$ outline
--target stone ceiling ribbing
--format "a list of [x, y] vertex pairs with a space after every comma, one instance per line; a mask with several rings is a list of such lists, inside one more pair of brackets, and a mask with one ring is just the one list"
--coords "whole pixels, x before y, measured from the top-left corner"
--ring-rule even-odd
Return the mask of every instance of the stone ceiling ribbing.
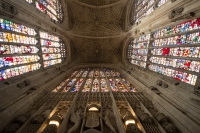
[[105, 36], [114, 36], [124, 34], [124, 32], [122, 28], [122, 18], [124, 18], [122, 15], [126, 5], [123, 1], [113, 5], [114, 6], [99, 6], [101, 7], [95, 6], [86, 6], [74, 1], [69, 1], [69, 3], [68, 4], [71, 11], [74, 23], [73, 26], [70, 31], [71, 33], [86, 36], [100, 37]]
[[122, 43], [124, 39], [127, 35], [122, 28], [122, 21], [124, 17], [123, 14], [126, 8], [127, 1], [125, 0], [118, 1], [114, 3], [102, 6], [89, 5], [76, 0], [68, 0], [68, 9], [70, 10], [71, 20], [68, 20], [74, 23], [70, 28], [69, 35], [68, 37], [71, 39], [71, 44], [73, 55], [72, 53], [73, 63], [117, 63], [121, 62], [119, 58], [121, 52], [119, 52], [119, 47]]

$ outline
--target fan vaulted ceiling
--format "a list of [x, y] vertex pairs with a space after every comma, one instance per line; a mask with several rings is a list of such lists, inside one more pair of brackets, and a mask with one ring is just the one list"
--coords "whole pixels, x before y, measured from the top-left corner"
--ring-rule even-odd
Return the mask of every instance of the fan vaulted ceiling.
[[69, 23], [73, 23], [70, 27], [70, 32], [69, 37], [71, 40], [71, 44], [73, 53], [72, 56], [74, 62], [79, 63], [116, 63], [120, 62], [119, 58], [119, 49], [118, 49], [120, 45], [123, 41], [126, 36], [126, 32], [123, 31], [123, 27], [122, 22], [124, 17], [123, 16], [127, 2], [126, 0], [107, 0], [71, 0], [67, 1], [68, 5], [68, 9], [70, 17]]

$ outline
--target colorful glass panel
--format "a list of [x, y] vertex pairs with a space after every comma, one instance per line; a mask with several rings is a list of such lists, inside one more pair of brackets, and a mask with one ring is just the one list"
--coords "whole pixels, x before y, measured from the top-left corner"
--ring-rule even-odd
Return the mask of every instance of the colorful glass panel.
[[0, 17], [0, 29], [8, 30], [11, 31], [20, 33], [34, 36], [37, 34], [35, 30], [32, 28], [19, 24], [13, 22], [5, 19], [1, 19]]
[[29, 3], [31, 3], [35, 2], [35, 5], [37, 9], [38, 9], [49, 16], [52, 19], [56, 21], [61, 22], [63, 18], [63, 13], [61, 5], [62, 4], [58, 1], [60, 0], [25, 0]]
[[149, 67], [148, 65], [149, 69], [155, 72], [157, 72], [164, 75], [168, 76], [180, 81], [193, 85], [195, 85], [197, 78], [197, 76], [195, 75], [180, 71], [178, 71], [168, 68], [156, 65], [149, 65]]
[[40, 69], [41, 65], [39, 63], [35, 63], [35, 64], [26, 65], [18, 67], [14, 67], [9, 69], [0, 70], [0, 81], [13, 77], [23, 74], [25, 74], [25, 73]]
[[107, 84], [105, 79], [101, 79], [100, 82], [101, 88], [101, 92], [108, 92], [108, 89]]
[[24, 35], [20, 35], [12, 33], [6, 32], [0, 32], [0, 42], [8, 42], [13, 43], [28, 44], [35, 45], [39, 42], [35, 39], [37, 38], [31, 37], [29, 37]]
[[154, 55], [158, 55], [169, 56], [184, 57], [189, 57], [200, 58], [199, 56], [200, 52], [200, 47], [177, 47], [175, 48], [155, 48], [151, 50], [151, 54]]
[[35, 62], [39, 61], [40, 57], [37, 55], [33, 55], [31, 56], [16, 56], [4, 57], [0, 57], [0, 68], [7, 67], [15, 65], [19, 65], [22, 64]]
[[167, 66], [169, 66], [181, 69], [192, 71], [199, 72], [200, 70], [200, 61], [195, 61], [180, 59], [167, 58], [159, 57], [151, 57], [150, 60], [153, 63], [159, 64]]
[[82, 91], [83, 92], [90, 92], [91, 85], [92, 83], [92, 79], [87, 79]]
[[67, 79], [60, 83], [60, 85], [59, 85], [53, 90], [51, 91], [54, 92], [58, 92], [69, 80], [69, 78], [67, 78]]
[[78, 79], [75, 78], [71, 79], [67, 85], [62, 91], [63, 92], [68, 92], [71, 88], [74, 83], [74, 82]]
[[46, 67], [54, 65], [62, 62], [62, 60], [60, 59], [55, 59], [57, 60], [52, 60], [44, 61], [43, 65], [44, 63], [44, 67]]
[[156, 47], [157, 46], [167, 46], [176, 45], [191, 44], [195, 44], [200, 43], [200, 32], [197, 32], [193, 33], [182, 35], [172, 37], [160, 39], [155, 40], [152, 44], [152, 46]]
[[113, 92], [119, 91], [119, 90], [115, 83], [113, 79], [109, 79], [110, 87]]
[[[59, 85], [54, 89], [53, 88], [52, 92], [76, 92], [80, 91], [85, 92], [101, 92], [116, 91], [127, 92], [131, 91], [134, 92], [136, 91], [133, 85], [132, 85], [122, 77], [122, 75], [117, 71], [113, 69], [107, 68], [84, 68], [73, 72], [70, 76], [70, 77], [66, 79]], [[105, 73], [102, 71], [106, 71], [110, 73], [109, 78], [108, 78], [105, 74], [103, 79], [102, 76], [100, 73]], [[86, 75], [89, 74], [89, 70], [91, 70], [91, 78], [90, 78]], [[95, 72], [98, 72], [99, 76], [95, 76]], [[62, 89], [63, 87], [63, 91]], [[111, 87], [111, 91], [110, 89]]]
[[86, 77], [88, 73], [88, 70], [90, 69], [84, 69], [84, 71], [82, 77]]
[[78, 80], [76, 84], [71, 90], [71, 92], [78, 92], [83, 82], [83, 79], [82, 78]]
[[43, 60], [49, 60], [56, 59], [56, 60], [45, 62], [43, 63], [45, 63], [45, 67], [59, 63], [61, 63], [65, 56], [65, 49], [64, 44], [63, 44], [61, 39], [60, 39], [56, 36], [52, 35], [42, 31], [38, 32], [40, 33], [40, 37], [44, 39], [40, 39], [40, 40], [42, 47], [41, 47], [43, 55]]
[[175, 34], [179, 33], [183, 33], [188, 31], [197, 30], [195, 29], [200, 29], [200, 18], [195, 18], [197, 19], [194, 19], [180, 23], [176, 25], [167, 27], [167, 28], [162, 29], [155, 32], [154, 32], [153, 36], [155, 37], [153, 38], [157, 38], [161, 37]]
[[[38, 41], [35, 36], [37, 35], [36, 31], [34, 29], [24, 25], [12, 22], [12, 21], [0, 18], [0, 55], [2, 55], [0, 58], [0, 64], [1, 72], [0, 76], [1, 80], [7, 79], [13, 77], [29, 72], [36, 70], [38, 70], [41, 66], [41, 64], [37, 63], [40, 59], [41, 58], [37, 55], [33, 55], [31, 54], [36, 54], [40, 51], [39, 50], [36, 46], [29, 46], [38, 44]], [[21, 65], [22, 66], [17, 66], [17, 65]]]
[[98, 79], [94, 79], [93, 82], [92, 88], [91, 92], [99, 92], [100, 91], [99, 87], [99, 83]]

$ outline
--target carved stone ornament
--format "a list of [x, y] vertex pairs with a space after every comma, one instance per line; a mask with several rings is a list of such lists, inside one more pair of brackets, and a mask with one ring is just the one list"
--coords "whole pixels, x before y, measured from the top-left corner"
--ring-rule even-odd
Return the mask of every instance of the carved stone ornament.
[[168, 88], [168, 84], [164, 82], [162, 84], [163, 89], [164, 88]]
[[163, 84], [162, 80], [157, 80], [156, 83], [158, 86], [162, 86], [162, 82]]
[[171, 19], [172, 19], [177, 16], [182, 14], [182, 13], [184, 9], [183, 7], [179, 7], [179, 8], [174, 9], [168, 14], [168, 18]]
[[9, 16], [7, 17], [12, 17], [18, 13], [17, 9], [12, 5], [4, 1], [0, 1], [0, 15]]
[[173, 22], [183, 19], [189, 19], [195, 16], [195, 13], [194, 12], [190, 12], [190, 13], [185, 14], [179, 17], [172, 20], [172, 22]]

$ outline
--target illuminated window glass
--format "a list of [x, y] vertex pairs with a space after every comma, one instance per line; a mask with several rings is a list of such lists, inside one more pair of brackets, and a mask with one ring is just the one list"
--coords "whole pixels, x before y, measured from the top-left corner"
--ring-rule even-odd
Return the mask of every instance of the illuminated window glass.
[[92, 79], [87, 79], [82, 91], [83, 92], [90, 92], [91, 85], [92, 81]]
[[115, 82], [114, 79], [109, 79], [110, 87], [113, 92], [119, 91], [118, 87], [117, 87]]
[[137, 92], [136, 88], [126, 80], [124, 79], [122, 79], [123, 83], [126, 84], [130, 91], [135, 92]]
[[58, 22], [61, 22], [63, 19], [63, 13], [61, 5], [62, 4], [58, 1], [60, 0], [25, 0], [29, 3], [35, 3], [36, 8], [38, 9], [49, 16], [52, 19]]
[[[65, 80], [54, 89], [53, 88], [52, 92], [79, 92], [77, 91], [86, 92], [106, 92], [111, 91], [116, 92], [114, 91], [125, 92], [136, 92], [136, 91], [135, 87], [123, 78], [122, 79], [122, 75], [117, 71], [113, 69], [107, 68], [83, 68], [85, 69], [80, 69], [75, 71]], [[108, 72], [107, 73], [107, 74], [104, 73]], [[89, 76], [90, 73], [90, 78]]]
[[[194, 19], [184, 22], [178, 24], [173, 26], [170, 26], [166, 28], [159, 30], [155, 32], [154, 32], [153, 36], [156, 38], [157, 38], [161, 37], [175, 34], [179, 33], [183, 33], [189, 31], [196, 30], [200, 28], [200, 18], [195, 18], [197, 19]], [[195, 35], [191, 35], [189, 36], [193, 36]]]
[[162, 5], [166, 2], [168, 1], [166, 0], [158, 0], [160, 1], [152, 0], [138, 0], [137, 3], [136, 1], [134, 6], [136, 6], [132, 9], [134, 9], [132, 13], [131, 14], [131, 23], [134, 24], [138, 22], [144, 17], [148, 15], [154, 11], [156, 7], [160, 7]]
[[128, 91], [125, 86], [121, 81], [120, 79], [115, 79], [117, 84], [118, 84], [119, 88], [122, 92], [128, 92]]
[[152, 63], [159, 64], [167, 66], [169, 66], [182, 69], [192, 71], [199, 72], [200, 70], [200, 61], [195, 61], [180, 59], [167, 58], [159, 57], [151, 57], [150, 60]]
[[64, 60], [65, 56], [65, 51], [66, 53], [65, 49], [64, 44], [63, 44], [61, 39], [59, 39], [59, 37], [49, 34], [45, 32], [40, 31], [39, 34], [40, 32], [40, 38], [41, 38], [40, 40], [42, 48], [41, 47], [42, 51], [43, 54], [42, 55], [44, 62], [44, 67], [50, 66], [53, 65], [60, 63]]
[[86, 77], [88, 73], [88, 70], [90, 69], [85, 69], [83, 73], [82, 77]]
[[13, 77], [29, 72], [40, 69], [41, 65], [41, 64], [37, 63], [40, 61], [40, 57], [41, 56], [37, 55], [39, 51], [38, 45], [38, 41], [36, 38], [37, 32], [33, 28], [20, 24], [1, 18], [0, 19], [0, 80], [4, 80]]
[[146, 64], [148, 51], [149, 42], [150, 38], [150, 34], [148, 34], [146, 35], [141, 36], [138, 38], [133, 40], [129, 43], [127, 52], [128, 60], [130, 63], [141, 67], [146, 68]]
[[98, 79], [94, 79], [93, 81], [92, 88], [91, 92], [99, 92], [100, 90], [99, 86], [99, 82]]
[[151, 54], [154, 55], [170, 56], [183, 57], [187, 57], [200, 58], [199, 56], [200, 52], [200, 47], [179, 47], [171, 48], [167, 47], [169, 48], [155, 48], [151, 50]]
[[61, 91], [64, 92], [68, 92], [71, 88], [74, 83], [74, 82], [78, 79], [74, 78], [70, 80], [66, 87], [63, 87], [65, 88]]
[[60, 83], [60, 85], [59, 85], [53, 90], [51, 91], [54, 92], [58, 92], [69, 80], [69, 78], [67, 78], [67, 79]]
[[159, 73], [173, 78], [180, 81], [193, 85], [195, 85], [197, 78], [197, 76], [195, 75], [180, 71], [175, 70], [168, 68], [156, 65], [150, 65], [148, 66], [150, 70], [154, 71]]
[[0, 81], [13, 77], [23, 74], [36, 70], [40, 69], [41, 65], [42, 64], [36, 63], [34, 64], [27, 65], [16, 67], [15, 67], [8, 69], [0, 70]]
[[78, 92], [83, 82], [83, 78], [79, 79], [76, 83], [76, 84], [71, 90], [71, 92]]
[[[151, 70], [168, 76], [186, 83], [193, 85], [195, 85], [196, 79], [197, 76], [200, 70], [200, 62], [198, 58], [200, 58], [200, 49], [199, 45], [200, 41], [200, 34], [199, 30], [200, 26], [200, 18], [196, 18], [198, 19], [194, 19], [183, 22], [176, 25], [170, 26], [169, 27], [158, 30], [153, 33], [154, 40], [152, 44], [151, 52], [152, 56], [149, 59], [151, 65], [149, 65], [149, 69]], [[194, 74], [189, 74], [192, 73]]]

